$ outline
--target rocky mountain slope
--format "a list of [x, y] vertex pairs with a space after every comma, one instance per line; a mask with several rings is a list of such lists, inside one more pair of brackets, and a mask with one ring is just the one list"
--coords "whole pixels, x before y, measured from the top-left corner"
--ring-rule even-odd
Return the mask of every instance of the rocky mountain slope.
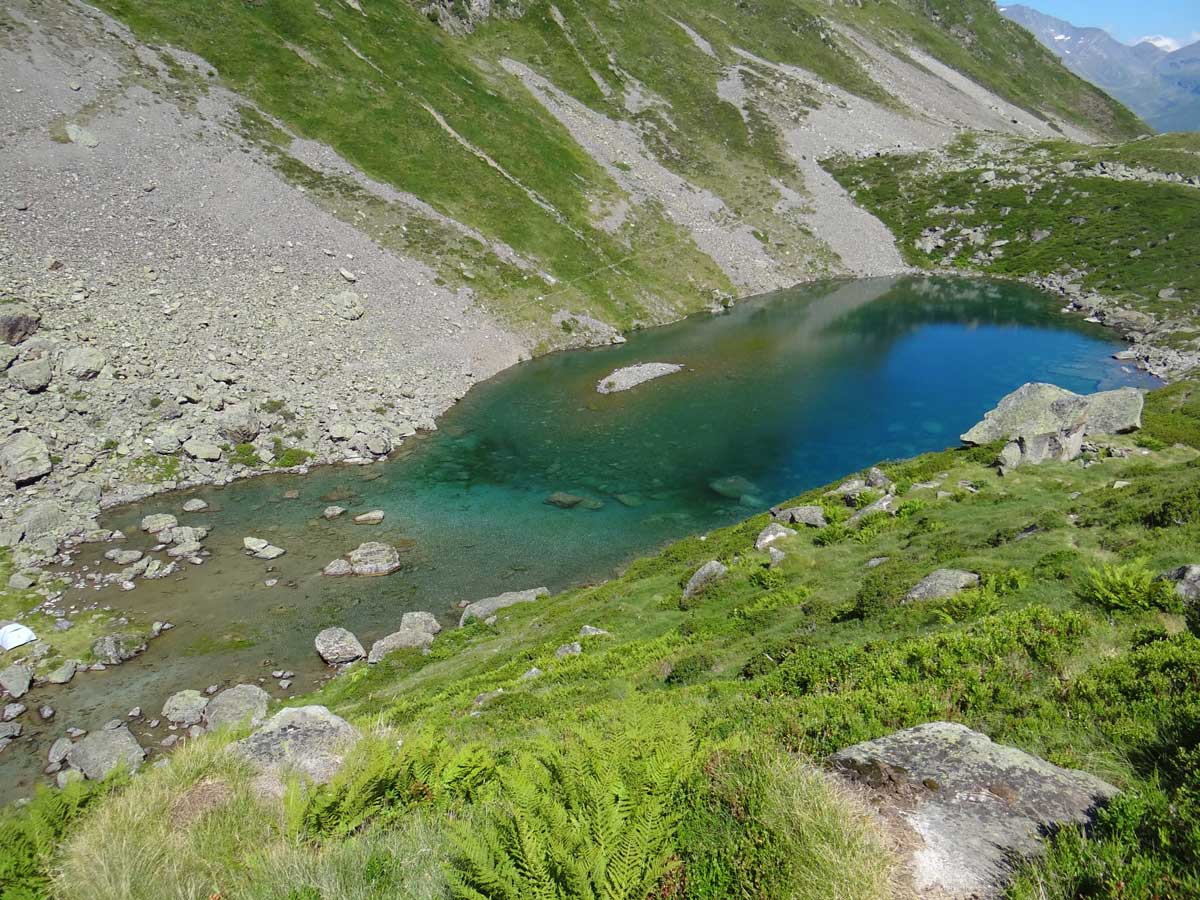
[[1171, 51], [1147, 41], [1131, 46], [1118, 41], [1101, 28], [1077, 26], [1024, 5], [1017, 4], [999, 7], [1004, 16], [1028, 29], [1073, 72], [1117, 98], [1159, 131], [1200, 131], [1200, 42]]

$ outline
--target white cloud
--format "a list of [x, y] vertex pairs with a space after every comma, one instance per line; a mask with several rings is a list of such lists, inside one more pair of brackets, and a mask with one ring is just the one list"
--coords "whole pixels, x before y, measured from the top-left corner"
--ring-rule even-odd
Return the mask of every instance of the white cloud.
[[1149, 43], [1159, 48], [1169, 52], [1173, 52], [1183, 46], [1182, 42], [1174, 38], [1163, 35], [1150, 35], [1141, 37], [1136, 43]]

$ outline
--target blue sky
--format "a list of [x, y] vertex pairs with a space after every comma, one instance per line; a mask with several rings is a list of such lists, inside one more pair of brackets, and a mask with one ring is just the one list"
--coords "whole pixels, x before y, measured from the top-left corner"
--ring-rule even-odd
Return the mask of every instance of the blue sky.
[[1068, 21], [1077, 26], [1093, 26], [1105, 28], [1120, 40], [1130, 44], [1146, 36], [1165, 37], [1179, 45], [1190, 43], [1200, 38], [1200, 0], [1015, 0], [1046, 13]]

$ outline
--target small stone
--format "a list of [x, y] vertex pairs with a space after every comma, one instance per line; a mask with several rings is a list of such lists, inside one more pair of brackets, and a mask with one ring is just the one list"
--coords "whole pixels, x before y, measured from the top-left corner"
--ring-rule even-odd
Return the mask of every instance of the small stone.
[[557, 648], [555, 654], [557, 658], [562, 658], [573, 655], [578, 655], [582, 653], [582, 646], [580, 642], [576, 641], [568, 644], [563, 645]]
[[345, 559], [336, 559], [327, 564], [322, 570], [322, 574], [326, 576], [335, 577], [349, 576], [353, 574], [353, 568], [349, 561]]
[[48, 705], [41, 705], [38, 710], [38, 714], [42, 721], [51, 721], [55, 716], [56, 712], [54, 708]]
[[381, 523], [384, 519], [385, 515], [384, 511], [377, 509], [355, 516], [354, 521], [359, 524], [368, 524], [372, 525]]
[[336, 505], [332, 505], [325, 508], [322, 514], [326, 520], [332, 520], [337, 518], [346, 512], [345, 508]]
[[589, 625], [585, 625], [579, 630], [580, 637], [603, 636], [609, 635], [608, 631]]
[[353, 283], [357, 282], [358, 278], [355, 274], [344, 268], [339, 269], [339, 274], [348, 282]]

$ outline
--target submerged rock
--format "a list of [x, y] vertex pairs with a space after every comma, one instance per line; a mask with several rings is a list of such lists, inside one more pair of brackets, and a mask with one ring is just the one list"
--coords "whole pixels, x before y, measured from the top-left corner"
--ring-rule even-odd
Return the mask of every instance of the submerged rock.
[[472, 618], [485, 619], [502, 609], [521, 603], [533, 602], [542, 597], [550, 595], [548, 590], [545, 586], [521, 591], [507, 592], [496, 596], [479, 600], [469, 604], [464, 608], [459, 623], [460, 627]]
[[401, 567], [399, 551], [393, 546], [379, 542], [365, 542], [358, 547], [349, 554], [349, 561], [353, 575], [368, 576], [381, 576], [390, 574]]
[[917, 895], [957, 899], [1001, 897], [1012, 872], [1013, 858], [1040, 854], [1045, 834], [1057, 826], [1088, 823], [1097, 806], [1119, 793], [1113, 786], [1085, 772], [1064, 769], [1015, 748], [993, 743], [988, 737], [956, 723], [938, 722], [919, 726], [842, 750], [832, 757], [832, 765], [848, 777], [872, 789], [871, 800], [889, 820], [897, 820], [914, 833], [909, 863]]
[[1089, 395], [1079, 395], [1054, 385], [1043, 383], [1027, 383], [1008, 395], [978, 423], [960, 438], [966, 443], [980, 445], [1004, 438], [1016, 438], [1022, 435], [1043, 435], [1070, 430], [1082, 425], [1086, 434], [1104, 434], [1119, 433], [1140, 428], [1144, 398], [1142, 392], [1134, 388], [1126, 388]]
[[645, 363], [617, 369], [598, 382], [596, 390], [601, 394], [608, 394], [626, 391], [646, 382], [678, 372], [684, 369], [682, 365], [667, 363]]

